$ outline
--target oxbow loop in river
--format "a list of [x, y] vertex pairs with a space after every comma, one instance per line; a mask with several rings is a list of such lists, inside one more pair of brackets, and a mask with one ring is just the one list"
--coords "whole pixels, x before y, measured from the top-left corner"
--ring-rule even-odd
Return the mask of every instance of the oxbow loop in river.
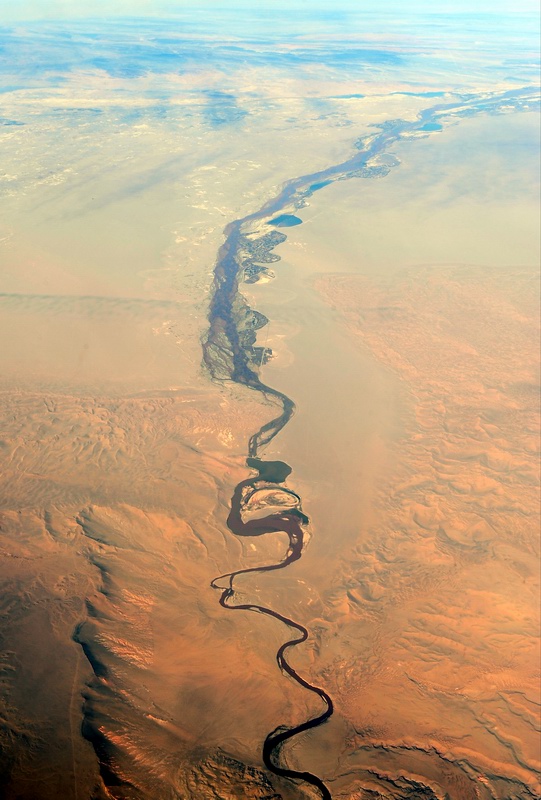
[[[270, 474], [282, 479], [292, 471], [284, 462], [266, 462], [253, 458], [248, 458], [249, 465], [258, 470], [258, 476], [241, 481], [236, 488], [231, 501], [231, 510], [227, 520], [229, 529], [237, 536], [257, 536], [277, 531], [286, 532], [289, 542], [287, 552], [280, 562], [236, 571], [219, 577], [212, 582], [212, 586], [221, 590], [220, 602], [223, 607], [234, 610], [255, 611], [279, 620], [296, 632], [295, 636], [281, 645], [276, 656], [279, 667], [304, 688], [318, 695], [324, 703], [324, 709], [321, 714], [291, 729], [281, 726], [267, 736], [263, 745], [263, 760], [268, 769], [279, 776], [306, 782], [317, 788], [325, 800], [330, 799], [331, 794], [321, 779], [309, 772], [288, 769], [277, 763], [282, 745], [294, 736], [324, 723], [334, 713], [331, 697], [322, 689], [302, 678], [287, 661], [286, 653], [289, 648], [305, 641], [308, 637], [308, 630], [299, 623], [268, 608], [250, 603], [234, 604], [234, 579], [241, 574], [267, 572], [284, 568], [301, 557], [304, 543], [304, 534], [308, 519], [300, 509], [300, 497], [293, 491], [280, 485], [280, 481], [270, 479]], [[266, 507], [272, 512], [263, 517], [250, 518], [249, 514]]]

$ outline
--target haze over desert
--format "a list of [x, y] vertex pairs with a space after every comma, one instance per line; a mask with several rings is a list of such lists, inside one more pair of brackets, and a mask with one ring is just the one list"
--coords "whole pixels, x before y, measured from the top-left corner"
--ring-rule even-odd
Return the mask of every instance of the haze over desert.
[[4, 159], [0, 221], [0, 461], [0, 640], [0, 795], [10, 800], [533, 800], [541, 795], [539, 484], [540, 405], [539, 14], [522, 6], [448, 10], [440, 2], [358, 7], [351, 3], [279, 6], [136, 3], [134, 8], [25, 3], [1, 12], [3, 53], [0, 134]]

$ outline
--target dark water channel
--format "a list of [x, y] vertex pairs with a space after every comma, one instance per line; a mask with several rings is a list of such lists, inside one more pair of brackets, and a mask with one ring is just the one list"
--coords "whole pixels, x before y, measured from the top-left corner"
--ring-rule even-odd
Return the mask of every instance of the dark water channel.
[[[287, 741], [302, 733], [325, 723], [333, 713], [332, 699], [325, 690], [311, 683], [298, 674], [287, 660], [287, 650], [307, 640], [309, 632], [303, 625], [268, 608], [253, 604], [235, 604], [235, 578], [241, 574], [270, 572], [285, 568], [302, 556], [306, 527], [309, 521], [301, 508], [301, 498], [284, 484], [293, 470], [285, 462], [261, 460], [259, 453], [286, 425], [296, 410], [293, 400], [280, 391], [265, 384], [260, 377], [260, 368], [269, 354], [256, 345], [257, 331], [268, 323], [266, 317], [248, 306], [239, 288], [249, 261], [252, 276], [265, 262], [280, 260], [272, 251], [286, 236], [276, 239], [262, 233], [249, 260], [245, 257], [248, 238], [244, 231], [248, 228], [253, 231], [255, 221], [281, 228], [301, 224], [302, 219], [291, 212], [301, 210], [310, 196], [335, 181], [358, 177], [383, 177], [390, 169], [384, 158], [375, 166], [369, 164], [375, 156], [382, 155], [405, 134], [423, 134], [444, 129], [439, 116], [458, 118], [481, 113], [498, 113], [500, 106], [514, 105], [518, 111], [532, 98], [527, 88], [486, 96], [463, 95], [448, 103], [441, 103], [421, 112], [416, 121], [392, 120], [374, 126], [374, 132], [355, 142], [356, 152], [343, 162], [320, 171], [288, 181], [278, 195], [252, 214], [230, 223], [225, 230], [225, 241], [218, 254], [214, 272], [213, 292], [210, 304], [208, 333], [203, 345], [204, 364], [214, 379], [238, 383], [258, 392], [277, 408], [277, 414], [249, 438], [247, 465], [255, 474], [239, 483], [234, 492], [227, 522], [230, 531], [238, 537], [257, 536], [275, 531], [285, 532], [290, 540], [287, 552], [279, 563], [238, 570], [215, 579], [211, 585], [221, 591], [220, 604], [227, 609], [260, 613], [279, 620], [292, 631], [292, 635], [279, 649], [276, 655], [278, 666], [301, 686], [319, 697], [322, 704], [321, 712], [300, 725], [290, 727], [280, 726], [268, 734], [262, 746], [262, 758], [267, 768], [276, 775], [309, 784], [317, 788], [324, 800], [333, 797], [322, 779], [312, 773], [289, 769], [281, 764], [281, 749]], [[291, 501], [285, 509], [269, 509], [269, 514], [262, 518], [246, 520], [242, 513], [256, 493], [270, 489], [278, 490]]]

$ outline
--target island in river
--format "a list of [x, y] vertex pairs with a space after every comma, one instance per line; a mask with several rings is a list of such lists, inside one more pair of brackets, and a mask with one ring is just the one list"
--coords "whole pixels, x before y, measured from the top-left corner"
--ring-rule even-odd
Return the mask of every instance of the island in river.
[[523, 16], [429, 19], [423, 33], [407, 15], [400, 25], [373, 15], [293, 15], [278, 34], [264, 11], [249, 15], [185, 15], [174, 20], [19, 24], [4, 31], [5, 110], [1, 130], [7, 166], [2, 219], [2, 498], [1, 576], [3, 581], [1, 783], [7, 800], [194, 798], [397, 798], [500, 800], [538, 797], [538, 410], [539, 117], [536, 108], [533, 27]]

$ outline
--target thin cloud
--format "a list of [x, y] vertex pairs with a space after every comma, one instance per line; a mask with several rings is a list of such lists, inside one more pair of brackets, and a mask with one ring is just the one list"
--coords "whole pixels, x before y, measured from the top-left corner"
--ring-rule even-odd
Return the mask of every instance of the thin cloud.
[[[220, 2], [214, 0], [168, 0], [83, 0], [20, 0], [14, 4], [3, 1], [0, 5], [0, 20], [7, 21], [42, 19], [48, 20], [91, 17], [138, 16], [160, 16], [191, 11], [218, 9], [222, 12], [235, 9], [254, 10], [254, 0], [227, 0]], [[417, 13], [488, 13], [492, 14], [515, 13], [538, 13], [537, 0], [479, 0], [472, 5], [471, 0], [415, 0], [409, 3], [396, 0], [327, 0], [265, 0], [257, 3], [257, 10], [296, 9], [308, 11], [314, 10], [337, 11], [344, 10], [399, 13], [404, 16]]]

